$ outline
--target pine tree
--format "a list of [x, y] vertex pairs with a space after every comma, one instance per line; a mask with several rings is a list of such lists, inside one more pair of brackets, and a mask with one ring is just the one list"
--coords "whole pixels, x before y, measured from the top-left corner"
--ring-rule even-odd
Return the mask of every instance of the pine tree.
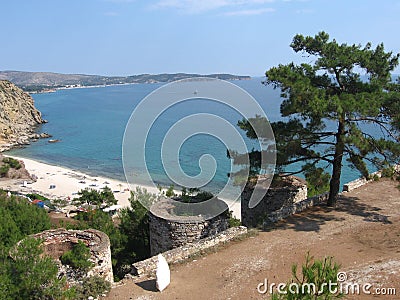
[[[395, 55], [391, 52], [385, 52], [383, 44], [379, 44], [374, 50], [369, 42], [366, 46], [356, 45], [340, 44], [334, 39], [330, 41], [327, 33], [321, 32], [314, 37], [295, 36], [291, 44], [292, 49], [303, 54], [308, 63], [280, 65], [267, 70], [265, 84], [280, 89], [282, 99], [281, 114], [286, 120], [271, 124], [276, 138], [277, 156], [277, 165], [282, 168], [292, 164], [301, 165], [299, 169], [285, 174], [311, 173], [317, 170], [321, 175], [321, 165], [332, 166], [330, 176], [320, 176], [329, 179], [329, 193], [328, 206], [335, 206], [338, 198], [343, 161], [345, 159], [365, 177], [369, 176], [367, 161], [371, 162], [379, 169], [391, 164], [399, 163], [400, 151], [400, 81], [394, 82], [391, 73], [398, 64], [399, 54]], [[245, 131], [252, 137], [249, 119], [237, 123]]]

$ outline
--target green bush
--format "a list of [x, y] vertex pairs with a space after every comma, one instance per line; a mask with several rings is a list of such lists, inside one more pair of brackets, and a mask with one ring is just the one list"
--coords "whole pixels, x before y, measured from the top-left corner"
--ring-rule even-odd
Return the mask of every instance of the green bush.
[[40, 232], [51, 228], [51, 224], [50, 219], [46, 211], [34, 205], [30, 205], [26, 199], [15, 196], [8, 198], [6, 193], [0, 193], [0, 257], [7, 256], [9, 250], [15, 243], [28, 235]]
[[382, 174], [381, 172], [382, 177], [387, 178], [393, 178], [395, 174], [395, 170], [394, 167], [388, 167], [381, 170]]
[[11, 250], [11, 255], [13, 259], [2, 259], [0, 265], [0, 299], [4, 300], [21, 299], [76, 299], [70, 296], [71, 290], [68, 289], [65, 278], [57, 278], [58, 268], [53, 259], [44, 255], [41, 245], [42, 241], [40, 239], [26, 238]]
[[9, 165], [5, 164], [5, 165], [0, 166], [0, 177], [2, 177], [6, 176], [6, 175], [8, 172], [10, 168]]
[[233, 216], [233, 211], [229, 211], [229, 216], [228, 223], [230, 228], [232, 227], [236, 227], [241, 226], [241, 221]]
[[7, 158], [3, 158], [2, 162], [9, 166], [10, 168], [17, 169], [17, 170], [21, 168], [22, 166], [19, 161], [10, 157], [5, 157]]
[[166, 197], [173, 197], [175, 195], [174, 190], [174, 185], [170, 185], [170, 186], [167, 190], [165, 194]]
[[109, 291], [111, 287], [111, 285], [109, 282], [98, 276], [91, 276], [93, 277], [85, 278], [82, 283], [82, 284], [76, 286], [75, 288], [75, 292], [74, 299], [79, 300], [84, 300], [89, 299], [87, 298], [91, 296], [95, 298], [96, 298], [100, 295], [105, 293]]
[[[273, 300], [284, 300], [317, 299], [326, 300], [342, 298], [344, 296], [339, 293], [339, 288], [337, 285], [337, 276], [340, 266], [336, 263], [333, 262], [333, 257], [326, 257], [322, 260], [315, 259], [307, 253], [305, 262], [302, 266], [301, 273], [299, 276], [297, 273], [297, 264], [292, 265], [292, 277], [286, 285], [282, 293], [276, 294], [274, 293], [271, 298]], [[331, 290], [337, 289], [334, 294], [329, 289], [329, 284], [332, 284]]]
[[308, 197], [312, 197], [323, 193], [329, 191], [329, 185], [330, 177], [331, 177], [329, 173], [325, 172], [323, 168], [317, 168], [314, 166], [310, 165], [304, 173], [305, 174], [305, 178], [307, 182], [308, 193]]
[[72, 268], [86, 271], [87, 270], [94, 264], [88, 260], [90, 257], [90, 250], [82, 241], [78, 241], [78, 243], [73, 246], [72, 250], [65, 252], [60, 258], [62, 264], [71, 266]]
[[49, 199], [44, 196], [43, 196], [39, 194], [33, 193], [31, 194], [27, 194], [25, 195], [31, 199], [31, 200], [35, 200], [36, 199], [44, 201], [48, 201]]

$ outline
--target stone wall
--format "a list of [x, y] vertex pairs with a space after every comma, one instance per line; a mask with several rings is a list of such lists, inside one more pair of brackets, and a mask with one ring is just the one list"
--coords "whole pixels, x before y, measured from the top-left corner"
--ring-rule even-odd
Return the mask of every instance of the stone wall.
[[[200, 254], [209, 251], [213, 248], [217, 246], [228, 242], [246, 234], [247, 232], [247, 228], [242, 226], [237, 227], [233, 227], [221, 232], [214, 236], [208, 237], [173, 249], [162, 253], [162, 254], [166, 259], [169, 264], [174, 264], [183, 262], [189, 258]], [[158, 260], [156, 255], [150, 258], [133, 264], [132, 267], [131, 273], [126, 276], [128, 278], [132, 276], [151, 276], [155, 274], [157, 264]]]
[[[343, 192], [349, 192], [355, 189], [364, 185], [369, 182], [373, 181], [374, 179], [374, 177], [381, 178], [382, 176], [382, 170], [369, 174], [371, 179], [367, 179], [364, 177], [362, 177], [347, 183], [343, 185]], [[400, 165], [396, 165], [393, 167], [396, 174], [400, 175]]]
[[[80, 281], [82, 279], [76, 277], [88, 277], [97, 275], [112, 283], [113, 283], [113, 275], [111, 258], [110, 241], [107, 235], [100, 231], [92, 229], [84, 230], [68, 230], [60, 228], [61, 229], [48, 230], [37, 234], [31, 235], [31, 237], [43, 239], [43, 249], [45, 254], [50, 256], [58, 262], [59, 266], [59, 273], [66, 275], [68, 282], [73, 283]], [[85, 274], [79, 274], [71, 269], [61, 265], [59, 259], [62, 254], [72, 249], [73, 245], [78, 243], [78, 241], [82, 241], [85, 245], [89, 247], [91, 254], [90, 260], [93, 264], [93, 267]]]
[[[253, 182], [251, 182], [246, 185], [241, 195], [241, 220], [243, 225], [249, 227], [255, 227], [259, 224], [262, 224], [269, 214], [282, 210], [291, 210], [294, 204], [302, 201], [307, 198], [307, 185], [304, 180], [294, 176], [290, 176], [270, 186], [262, 186], [256, 190]], [[249, 208], [249, 201], [253, 192], [258, 193], [264, 196], [260, 202], [253, 208]]]
[[[329, 196], [328, 192], [322, 194], [302, 200], [302, 201], [297, 202], [292, 205], [284, 207], [278, 210], [271, 213], [267, 214], [263, 224], [264, 227], [268, 227], [272, 223], [279, 221], [288, 217], [293, 214], [301, 212], [306, 209], [315, 205], [319, 205], [327, 202]], [[360, 178], [347, 183], [343, 187], [343, 191], [340, 195], [344, 193], [349, 192], [366, 184], [373, 181], [374, 179], [370, 179], [368, 180], [364, 178]], [[371, 174], [371, 178], [375, 177], [380, 178], [382, 177], [382, 171], [378, 171]], [[400, 165], [395, 165], [394, 169], [396, 173], [400, 173]]]
[[183, 206], [183, 211], [186, 204], [182, 204], [168, 198], [164, 198], [152, 206], [149, 213], [150, 223], [150, 240], [151, 256], [180, 246], [197, 241], [204, 238], [218, 234], [228, 228], [228, 206], [221, 200], [215, 199], [215, 204], [213, 205], [216, 209], [214, 217], [211, 211], [206, 211], [211, 217], [207, 216], [205, 208], [201, 214], [201, 207], [198, 212], [185, 213], [181, 215], [177, 214], [177, 210]]
[[301, 212], [315, 205], [319, 205], [322, 203], [326, 202], [329, 196], [329, 193], [324, 193], [313, 197], [307, 198], [301, 201], [297, 202], [290, 206], [284, 207], [267, 215], [262, 226], [266, 227], [273, 223], [284, 219], [288, 217], [293, 214]]

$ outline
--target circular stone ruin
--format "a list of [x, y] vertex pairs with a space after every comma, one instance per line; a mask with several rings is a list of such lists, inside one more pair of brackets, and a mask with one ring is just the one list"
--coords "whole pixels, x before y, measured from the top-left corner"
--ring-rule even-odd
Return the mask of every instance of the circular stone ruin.
[[[57, 229], [44, 231], [30, 236], [31, 237], [43, 240], [43, 248], [44, 254], [50, 256], [59, 263], [59, 274], [63, 274], [66, 275], [67, 281], [71, 283], [79, 281], [82, 278], [75, 278], [80, 276], [89, 277], [97, 275], [101, 277], [105, 280], [113, 284], [113, 275], [111, 258], [110, 241], [108, 236], [104, 233], [100, 231], [92, 229], [84, 230], [68, 230], [61, 228]], [[88, 248], [89, 246], [91, 256], [89, 260], [93, 263], [93, 265], [86, 274], [79, 274], [66, 270], [59, 260], [64, 253], [72, 249], [74, 245], [79, 241], [83, 242]]]
[[229, 227], [228, 218], [229, 220], [229, 208], [226, 203], [215, 197], [204, 202], [196, 203], [185, 203], [169, 198], [162, 198], [151, 206], [149, 214], [150, 224], [150, 245], [151, 255], [153, 256], [158, 254], [189, 243], [195, 242], [203, 238], [215, 235], [225, 230]]
[[[279, 180], [273, 180], [269, 187], [269, 181], [267, 177], [259, 174], [254, 180], [247, 183], [241, 195], [241, 221], [244, 226], [249, 227], [255, 227], [264, 221], [267, 215], [271, 213], [290, 206], [307, 198], [307, 184], [305, 180], [295, 176], [290, 176], [282, 178]], [[255, 207], [249, 209], [249, 202], [253, 193], [257, 196], [258, 193], [262, 199]], [[257, 190], [255, 187], [257, 182]]]

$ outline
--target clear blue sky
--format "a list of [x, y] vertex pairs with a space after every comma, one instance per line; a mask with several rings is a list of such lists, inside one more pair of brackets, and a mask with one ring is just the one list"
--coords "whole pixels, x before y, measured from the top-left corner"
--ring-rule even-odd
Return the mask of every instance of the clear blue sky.
[[384, 0], [378, 1], [364, 0], [177, 0], [11, 0], [2, 2], [0, 10], [1, 37], [0, 50], [0, 70], [42, 71], [112, 75], [130, 75], [144, 73], [171, 73], [176, 72], [205, 73], [224, 72], [261, 77], [268, 68], [280, 63], [299, 62], [302, 55], [295, 55], [289, 46], [294, 34], [313, 35], [322, 30], [326, 31], [339, 42], [363, 44], [370, 41], [375, 45], [383, 41], [387, 50], [400, 52], [400, 39], [398, 33], [400, 26], [400, 1]]

